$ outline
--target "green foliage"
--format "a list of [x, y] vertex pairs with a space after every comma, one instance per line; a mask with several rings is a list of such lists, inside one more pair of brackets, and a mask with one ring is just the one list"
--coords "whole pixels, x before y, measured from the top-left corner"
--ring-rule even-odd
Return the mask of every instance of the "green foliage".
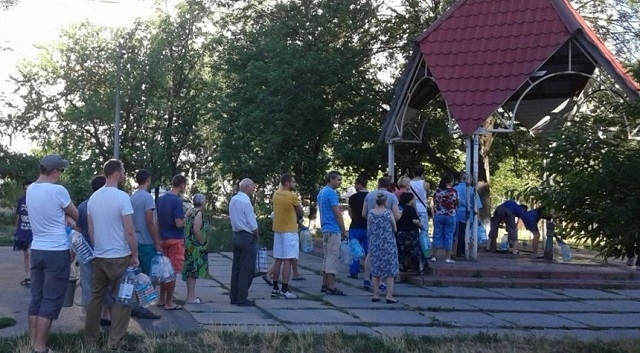
[[619, 257], [628, 246], [640, 250], [639, 234], [640, 224], [638, 217], [640, 213], [640, 186], [634, 178], [640, 171], [640, 147], [637, 141], [628, 139], [624, 121], [619, 117], [626, 114], [631, 120], [632, 126], [636, 126], [640, 119], [640, 106], [637, 102], [623, 107], [618, 107], [609, 113], [598, 110], [576, 116], [563, 131], [558, 133], [554, 142], [543, 154], [547, 160], [548, 184], [532, 190], [531, 194], [552, 210], [562, 221], [559, 231], [564, 238], [568, 236], [598, 248], [604, 257]]
[[[151, 21], [138, 21], [133, 28], [112, 30], [82, 22], [64, 30], [58, 43], [43, 46], [38, 60], [24, 62], [19, 68], [15, 82], [23, 102], [14, 120], [4, 122], [8, 128], [26, 133], [29, 137], [40, 143], [45, 152], [55, 151], [71, 161], [74, 185], [84, 185], [71, 193], [83, 197], [90, 177], [101, 170], [102, 163], [112, 157], [114, 122], [114, 92], [117, 85], [121, 85], [121, 148], [120, 157], [128, 171], [143, 168], [148, 169], [156, 182], [165, 186], [173, 175], [182, 172], [194, 174], [205, 167], [210, 157], [203, 147], [201, 128], [208, 126], [211, 117], [210, 100], [211, 78], [206, 64], [209, 58], [203, 44], [209, 11], [195, 1], [180, 6], [175, 16], [159, 12]], [[119, 70], [117, 64], [120, 48], [124, 53]]]
[[382, 113], [379, 105], [382, 98], [378, 81], [373, 78], [379, 68], [373, 62], [374, 49], [380, 44], [380, 27], [377, 21], [378, 6], [375, 1], [305, 1], [272, 4], [254, 3], [242, 8], [237, 16], [230, 16], [229, 34], [221, 44], [220, 69], [226, 86], [220, 97], [220, 114], [217, 126], [217, 134], [211, 144], [218, 152], [217, 159], [222, 171], [236, 180], [249, 176], [260, 184], [275, 184], [279, 175], [286, 171], [294, 171], [301, 186], [300, 190], [304, 197], [314, 195], [330, 164], [354, 171], [367, 170], [373, 175], [380, 166], [385, 151], [375, 144], [378, 136]]

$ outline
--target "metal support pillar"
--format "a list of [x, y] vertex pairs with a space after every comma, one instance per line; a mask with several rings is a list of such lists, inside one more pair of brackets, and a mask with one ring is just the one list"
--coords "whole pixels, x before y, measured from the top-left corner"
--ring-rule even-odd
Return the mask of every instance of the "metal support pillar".
[[466, 173], [470, 176], [471, 182], [467, 183], [466, 194], [466, 212], [467, 216], [465, 232], [465, 256], [467, 260], [477, 261], [478, 219], [478, 209], [476, 206], [476, 195], [478, 171], [479, 161], [478, 162], [479, 152], [479, 135], [475, 134], [472, 136], [467, 136], [465, 141], [466, 151]]
[[394, 181], [395, 179], [394, 175], [395, 173], [395, 145], [391, 141], [388, 145], [388, 174], [391, 180]]

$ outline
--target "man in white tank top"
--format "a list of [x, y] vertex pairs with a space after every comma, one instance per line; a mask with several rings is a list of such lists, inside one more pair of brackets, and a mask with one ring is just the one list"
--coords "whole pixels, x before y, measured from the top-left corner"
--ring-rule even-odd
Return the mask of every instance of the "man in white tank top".
[[429, 205], [428, 200], [429, 189], [430, 185], [423, 179], [424, 169], [422, 166], [416, 166], [413, 170], [413, 178], [410, 182], [410, 188], [416, 197], [416, 209], [418, 214], [420, 218], [420, 222], [426, 227], [427, 234], [428, 236], [428, 219], [427, 206]]

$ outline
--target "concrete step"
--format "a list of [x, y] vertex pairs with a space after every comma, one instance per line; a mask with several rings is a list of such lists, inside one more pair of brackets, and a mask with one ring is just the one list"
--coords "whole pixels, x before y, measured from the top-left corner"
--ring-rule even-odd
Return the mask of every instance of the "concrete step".
[[539, 279], [517, 278], [488, 278], [454, 277], [420, 276], [413, 276], [409, 274], [403, 274], [401, 277], [403, 281], [419, 286], [452, 287], [505, 288], [570, 288], [593, 289], [640, 289], [640, 281], [636, 280], [578, 280], [556, 279]]
[[613, 280], [617, 281], [634, 280], [640, 277], [640, 274], [633, 271], [620, 271], [617, 267], [610, 270], [605, 267], [597, 268], [578, 266], [537, 266], [533, 265], [524, 269], [520, 266], [513, 268], [506, 268], [467, 266], [462, 262], [457, 262], [456, 264], [448, 266], [431, 266], [432, 270], [432, 275], [439, 278], [467, 278], [486, 279], [490, 278], [505, 279], [537, 279], [574, 280]]

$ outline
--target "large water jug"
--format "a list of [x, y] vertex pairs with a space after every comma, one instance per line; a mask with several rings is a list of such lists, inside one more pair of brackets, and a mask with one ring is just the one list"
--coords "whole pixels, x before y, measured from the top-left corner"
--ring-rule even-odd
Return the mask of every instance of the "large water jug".
[[348, 240], [343, 240], [341, 244], [340, 251], [340, 260], [342, 264], [349, 266], [352, 264], [353, 260], [351, 249], [350, 245]]
[[308, 228], [303, 228], [300, 232], [299, 237], [300, 241], [300, 245], [302, 252], [307, 253], [309, 253], [313, 251], [314, 247], [313, 241], [311, 233]]
[[82, 234], [74, 230], [70, 230], [70, 235], [72, 248], [77, 258], [82, 264], [86, 264], [93, 260], [94, 256], [94, 252]]
[[135, 269], [132, 267], [128, 267], [123, 274], [119, 283], [116, 299], [116, 303], [123, 305], [132, 306], [136, 303], [134, 295], [135, 285], [136, 287], [137, 279], [135, 273]]
[[572, 258], [571, 251], [570, 247], [564, 241], [560, 239], [558, 239], [558, 245], [560, 246], [561, 254], [564, 263], [565, 262], [571, 262]]
[[171, 282], [175, 279], [175, 275], [170, 259], [159, 252], [157, 252], [157, 255], [153, 258], [151, 263], [150, 278], [153, 283], [166, 283]]
[[501, 240], [501, 244], [500, 248], [502, 251], [506, 251], [509, 250], [509, 246], [508, 237], [506, 234], [502, 236]]
[[135, 292], [138, 297], [140, 306], [146, 308], [157, 303], [158, 295], [150, 279], [146, 274], [140, 272], [136, 274], [136, 279]]

